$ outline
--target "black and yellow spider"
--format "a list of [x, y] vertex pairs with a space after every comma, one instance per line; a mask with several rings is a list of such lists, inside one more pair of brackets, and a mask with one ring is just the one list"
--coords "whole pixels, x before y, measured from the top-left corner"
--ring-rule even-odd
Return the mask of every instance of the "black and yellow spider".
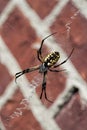
[[46, 89], [46, 76], [48, 71], [55, 72], [59, 72], [64, 70], [59, 70], [53, 69], [57, 67], [58, 67], [66, 62], [67, 62], [67, 61], [70, 57], [72, 54], [74, 50], [74, 47], [72, 50], [70, 54], [67, 58], [68, 59], [66, 59], [62, 62], [60, 64], [56, 64], [60, 57], [60, 56], [59, 52], [56, 51], [52, 52], [49, 54], [44, 58], [42, 56], [42, 47], [45, 40], [49, 37], [55, 34], [56, 33], [52, 33], [52, 34], [46, 37], [42, 40], [41, 45], [38, 51], [37, 50], [37, 55], [38, 59], [41, 63], [42, 64], [31, 68], [29, 68], [27, 69], [22, 71], [15, 74], [15, 82], [17, 78], [26, 73], [33, 72], [31, 71], [39, 70], [39, 73], [43, 73], [43, 77], [42, 90], [40, 97], [41, 100], [43, 93], [44, 91], [45, 99], [49, 101], [49, 102], [53, 102], [51, 101], [47, 98]]

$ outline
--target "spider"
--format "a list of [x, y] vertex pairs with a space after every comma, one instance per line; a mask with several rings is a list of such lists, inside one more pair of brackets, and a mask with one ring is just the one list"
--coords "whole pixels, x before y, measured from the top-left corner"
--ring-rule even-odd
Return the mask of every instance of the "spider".
[[40, 47], [38, 51], [37, 52], [37, 57], [38, 59], [41, 63], [41, 65], [38, 65], [31, 68], [28, 68], [22, 71], [15, 74], [15, 82], [17, 78], [26, 73], [33, 72], [31, 71], [39, 70], [39, 73], [42, 73], [43, 75], [42, 90], [40, 95], [40, 99], [42, 99], [42, 96], [44, 92], [45, 99], [50, 102], [52, 102], [52, 101], [48, 99], [46, 92], [46, 76], [48, 71], [55, 72], [60, 72], [65, 70], [58, 70], [53, 68], [56, 68], [67, 62], [67, 61], [71, 56], [74, 50], [74, 48], [72, 49], [70, 54], [69, 55], [64, 61], [59, 64], [56, 64], [60, 57], [60, 53], [57, 51], [52, 52], [49, 54], [44, 58], [42, 56], [42, 47], [45, 40], [49, 37], [55, 34], [56, 33], [58, 33], [56, 32], [54, 33], [53, 33], [49, 35], [43, 39], [42, 39]]

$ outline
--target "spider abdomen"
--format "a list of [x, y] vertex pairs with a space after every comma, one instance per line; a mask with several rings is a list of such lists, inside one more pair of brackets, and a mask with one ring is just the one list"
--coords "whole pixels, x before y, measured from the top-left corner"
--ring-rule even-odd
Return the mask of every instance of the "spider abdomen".
[[49, 54], [45, 57], [44, 62], [47, 67], [50, 67], [57, 63], [58, 59], [59, 61], [60, 56], [59, 52], [53, 52]]

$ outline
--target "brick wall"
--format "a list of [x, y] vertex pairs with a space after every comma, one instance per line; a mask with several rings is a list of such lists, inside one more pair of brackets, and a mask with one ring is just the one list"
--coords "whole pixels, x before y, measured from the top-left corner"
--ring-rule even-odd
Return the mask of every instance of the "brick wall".
[[[87, 36], [86, 38], [87, 30], [87, 1], [85, 0], [35, 0], [37, 1], [31, 0], [0, 0], [0, 130], [62, 130], [87, 130], [87, 115], [86, 117], [87, 109], [86, 103], [87, 101], [87, 61], [86, 57], [87, 53]], [[70, 59], [66, 63], [62, 65], [59, 69], [65, 69], [65, 71], [58, 73], [49, 72], [47, 78], [47, 95], [53, 103], [47, 102], [43, 95], [42, 101], [39, 97], [41, 92], [42, 76], [38, 71], [24, 75], [18, 79], [16, 84], [15, 81], [15, 73], [36, 65], [40, 63], [37, 58], [37, 50], [39, 49], [40, 45], [42, 39], [54, 32], [58, 32], [56, 34], [49, 38], [44, 42], [43, 51], [43, 56], [54, 50], [59, 51], [60, 53], [60, 58], [59, 62], [65, 60], [70, 53], [74, 46], [75, 49]]]

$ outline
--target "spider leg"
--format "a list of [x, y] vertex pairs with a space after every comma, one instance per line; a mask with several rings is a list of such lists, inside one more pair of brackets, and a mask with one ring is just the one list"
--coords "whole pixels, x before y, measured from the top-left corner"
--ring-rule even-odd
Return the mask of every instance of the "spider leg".
[[42, 91], [40, 97], [41, 100], [42, 98], [43, 92], [44, 90], [42, 86]]
[[36, 67], [28, 68], [22, 71], [15, 74], [15, 81], [16, 83], [16, 79], [22, 75], [26, 73], [28, 73], [39, 69], [39, 66], [34, 66]]
[[42, 47], [45, 40], [49, 37], [57, 33], [56, 31], [55, 33], [53, 33], [44, 38], [41, 42], [41, 45], [38, 51], [37, 52], [37, 56], [39, 61], [42, 62], [43, 62], [42, 51]]
[[44, 74], [42, 86], [42, 91], [40, 97], [41, 100], [42, 96], [44, 91], [45, 98], [46, 100], [52, 103], [52, 101], [51, 101], [47, 98], [46, 89], [46, 76], [47, 72], [44, 72]]
[[66, 60], [65, 60], [59, 64], [54, 66], [54, 68], [58, 67], [63, 64], [67, 62], [67, 61], [71, 56], [74, 50], [74, 48], [73, 48], [70, 54], [67, 58]]
[[41, 96], [40, 94], [40, 98], [41, 100], [45, 87], [46, 89], [46, 72], [44, 72], [43, 78], [42, 89]]

